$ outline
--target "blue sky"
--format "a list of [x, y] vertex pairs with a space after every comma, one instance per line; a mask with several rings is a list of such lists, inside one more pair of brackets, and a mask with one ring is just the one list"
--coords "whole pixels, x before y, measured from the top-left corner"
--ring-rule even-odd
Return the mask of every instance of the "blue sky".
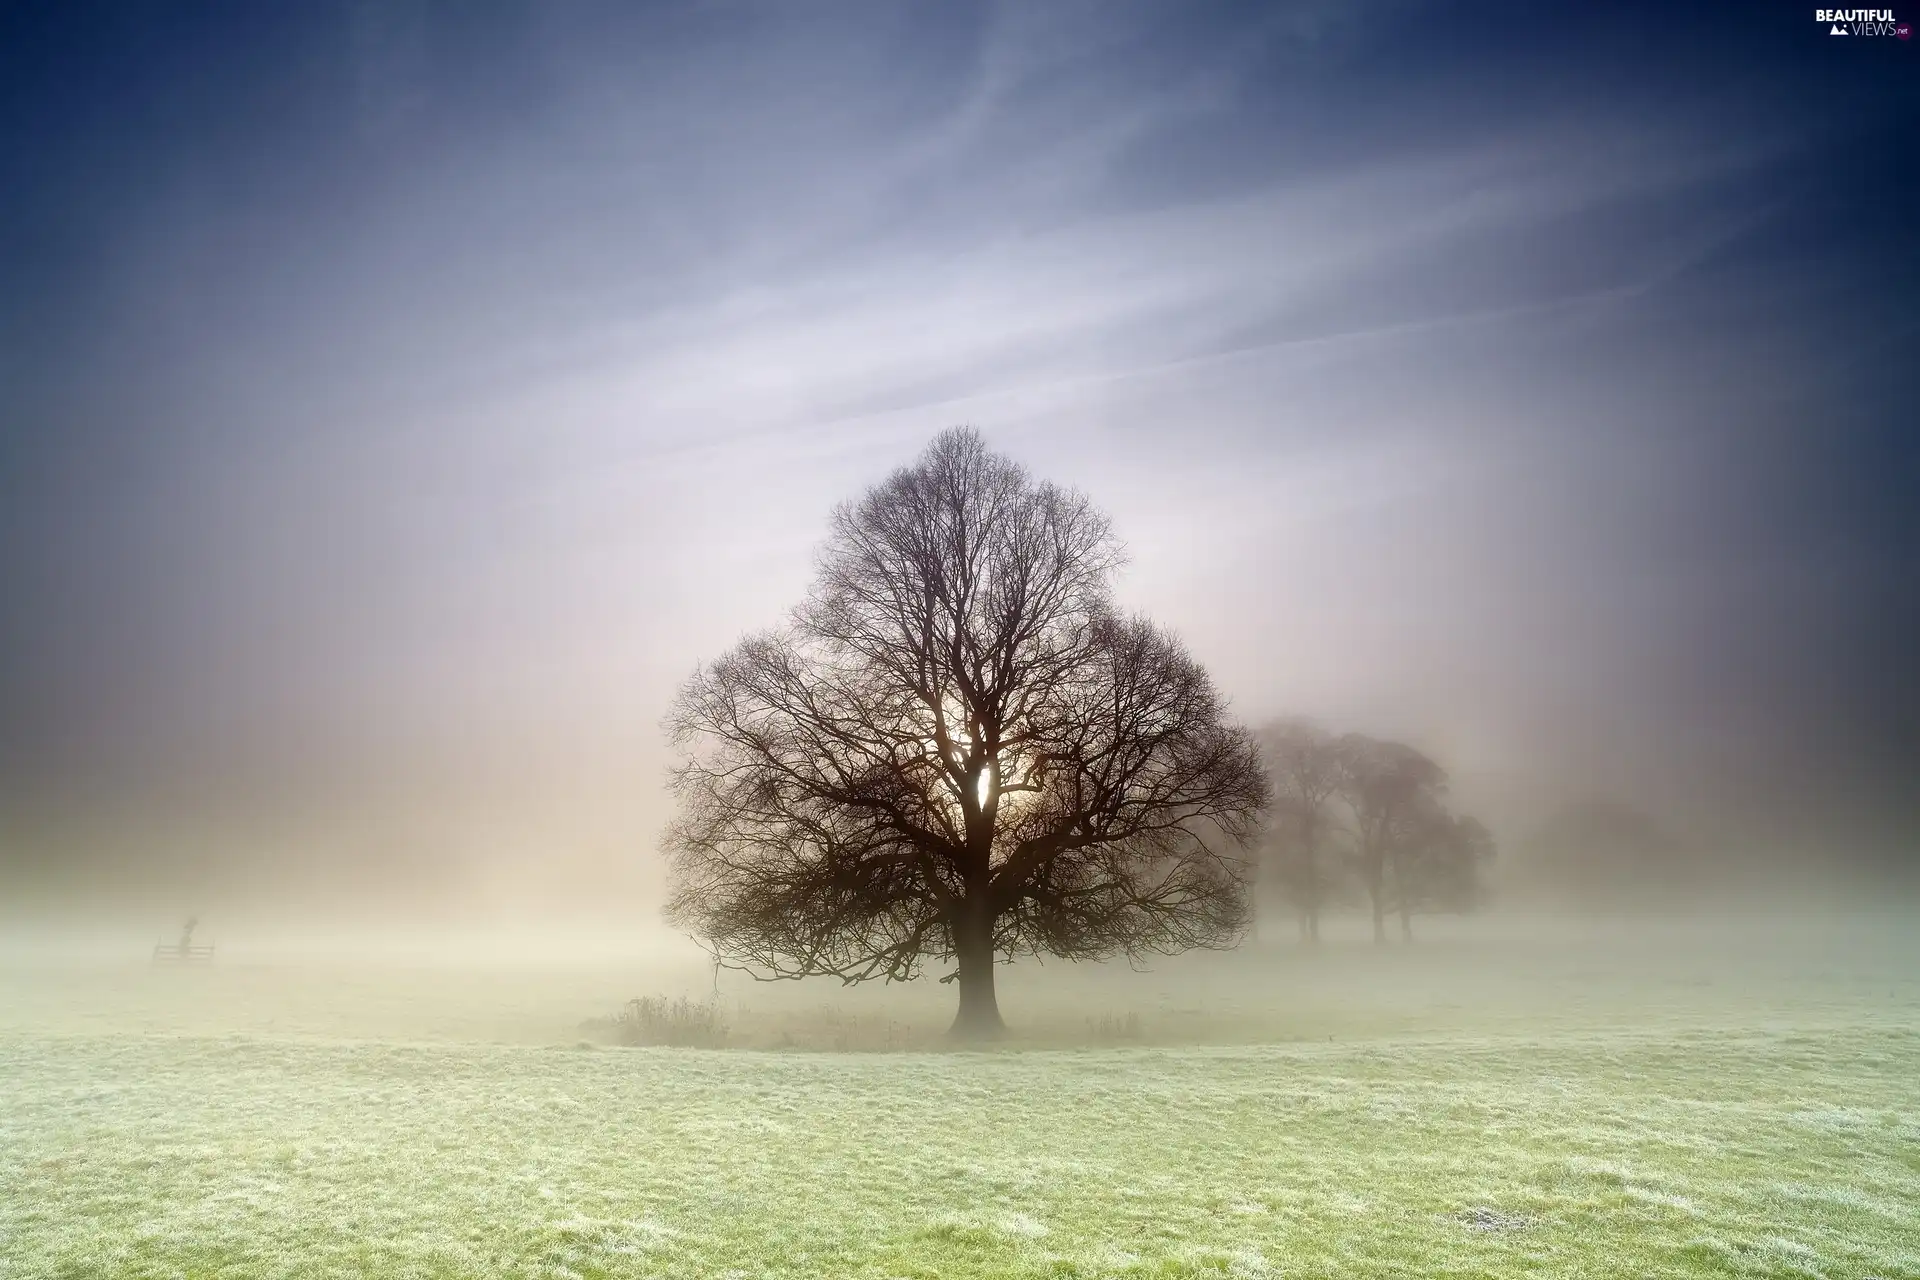
[[109, 864], [157, 892], [235, 893], [288, 878], [347, 897], [388, 876], [472, 895], [651, 893], [650, 843], [664, 816], [658, 719], [681, 676], [798, 599], [827, 510], [958, 422], [1107, 506], [1133, 553], [1121, 596], [1186, 635], [1249, 720], [1291, 711], [1428, 745], [1511, 835], [1567, 797], [1620, 794], [1721, 838], [1907, 858], [1919, 718], [1914, 437], [1919, 45], [1838, 37], [1788, 5], [1581, 8], [1402, 4], [10, 6], [0, 26], [0, 871], [58, 879]]

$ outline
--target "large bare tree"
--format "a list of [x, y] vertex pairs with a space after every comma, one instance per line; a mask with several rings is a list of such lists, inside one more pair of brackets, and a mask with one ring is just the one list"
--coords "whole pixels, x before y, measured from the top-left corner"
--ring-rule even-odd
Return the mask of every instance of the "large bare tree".
[[1256, 834], [1268, 787], [1251, 736], [1232, 721], [1204, 670], [1170, 633], [1114, 609], [1108, 584], [1123, 555], [1105, 518], [1080, 494], [1037, 480], [966, 428], [941, 433], [918, 461], [834, 513], [810, 593], [782, 628], [751, 637], [688, 681], [668, 720], [682, 757], [672, 777], [679, 811], [667, 838], [672, 884], [668, 917], [704, 940], [724, 962], [764, 978], [912, 979], [927, 960], [951, 961], [960, 992], [955, 1034], [995, 1034], [1002, 1026], [995, 993], [995, 961], [1025, 954], [1128, 958], [1236, 943], [1247, 919], [1241, 854]]

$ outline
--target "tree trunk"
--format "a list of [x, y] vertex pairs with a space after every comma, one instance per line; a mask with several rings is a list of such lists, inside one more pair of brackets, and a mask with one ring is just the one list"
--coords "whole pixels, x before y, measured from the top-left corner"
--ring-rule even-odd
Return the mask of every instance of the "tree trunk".
[[1411, 899], [1408, 889], [1404, 864], [1400, 858], [1396, 858], [1394, 864], [1394, 876], [1396, 895], [1396, 906], [1403, 942], [1412, 942], [1410, 903]]
[[1269, 876], [1264, 867], [1265, 855], [1258, 855], [1252, 864], [1253, 872], [1249, 888], [1249, 899], [1251, 906], [1251, 917], [1248, 942], [1257, 947], [1263, 940], [1262, 928], [1264, 912], [1264, 900], [1267, 895], [1267, 883]]
[[1311, 944], [1319, 941], [1320, 880], [1316, 863], [1309, 849], [1302, 875], [1301, 902], [1301, 934], [1303, 942]]
[[1385, 908], [1384, 895], [1384, 868], [1377, 865], [1368, 866], [1366, 881], [1372, 912], [1374, 943], [1383, 945], [1386, 940], [1384, 921]]
[[996, 1038], [1006, 1030], [997, 1006], [995, 983], [995, 956], [992, 941], [992, 919], [976, 909], [955, 926], [953, 934], [960, 994], [958, 1011], [949, 1033], [953, 1039], [982, 1040]]

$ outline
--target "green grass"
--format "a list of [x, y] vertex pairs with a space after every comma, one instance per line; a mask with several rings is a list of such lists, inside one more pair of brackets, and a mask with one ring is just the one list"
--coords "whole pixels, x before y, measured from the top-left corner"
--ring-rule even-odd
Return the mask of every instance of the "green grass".
[[[1269, 1031], [1302, 1007], [1291, 1041], [960, 1053], [686, 1051], [423, 1038], [414, 1042], [280, 1029], [103, 1032], [92, 1019], [0, 1022], [0, 1277], [217, 1276], [1635, 1276], [1920, 1277], [1920, 1042], [1910, 969], [1782, 965], [1743, 984], [1615, 975], [1604, 999], [1568, 1000], [1599, 982], [1584, 958], [1533, 984], [1509, 981], [1518, 952], [1469, 953], [1434, 943], [1423, 953], [1336, 952], [1301, 970], [1270, 956], [1242, 985], [1268, 990]], [[1372, 1027], [1316, 1039], [1340, 993], [1375, 995]], [[1434, 1010], [1431, 992], [1479, 974], [1491, 995]], [[1227, 988], [1194, 977], [1185, 997], [1204, 1012]], [[1102, 991], [1173, 990], [1122, 974]]]

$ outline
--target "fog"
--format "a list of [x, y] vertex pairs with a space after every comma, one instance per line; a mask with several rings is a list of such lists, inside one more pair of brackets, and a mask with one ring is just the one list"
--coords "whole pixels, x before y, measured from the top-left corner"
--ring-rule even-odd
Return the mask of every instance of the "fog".
[[[1291, 714], [1421, 747], [1499, 840], [1483, 913], [1841, 908], [1912, 889], [1917, 825], [1913, 400], [1912, 99], [1888, 62], [1815, 60], [1771, 27], [1661, 12], [1667, 54], [1628, 13], [1431, 21], [1394, 7], [838, 8], [803, 16], [723, 6], [506, 10], [467, 22], [427, 5], [369, 2], [348, 13], [131, 14], [89, 25], [12, 14], [0, 51], [0, 619], [0, 905], [15, 940], [57, 935], [141, 954], [194, 912], [239, 955], [253, 943], [543, 955], [542, 929], [683, 947], [661, 924], [666, 707], [687, 674], [800, 599], [828, 515], [956, 423], [1106, 509], [1131, 555], [1118, 598], [1182, 635], [1248, 725]], [[1599, 800], [1644, 812], [1702, 871], [1687, 895], [1544, 892], [1527, 858], [1557, 814]]]
[[[1759, 1022], [1805, 1030], [1909, 1018], [1920, 998], [1912, 913], [1830, 915], [1774, 912], [1710, 919], [1503, 917], [1435, 922], [1413, 948], [1372, 946], [1359, 919], [1334, 920], [1319, 948], [1303, 948], [1286, 935], [1231, 952], [1186, 954], [1139, 967], [1026, 962], [1006, 968], [1000, 982], [1011, 1047], [1022, 1050], [1315, 1044], [1381, 1048], [1487, 1037], [1540, 1046], [1600, 1035], [1653, 1042], [1684, 1035], [1742, 1035]], [[319, 935], [206, 929], [217, 950], [211, 965], [156, 965], [126, 940], [158, 935], [11, 932], [0, 958], [0, 1035], [46, 1037], [264, 1037], [296, 1041], [602, 1048], [635, 1042], [617, 1019], [636, 996], [681, 1000], [713, 1016], [720, 1032], [706, 1047], [803, 1052], [899, 1053], [947, 1050], [953, 988], [933, 982], [847, 987], [831, 979], [769, 984], [712, 969], [692, 946], [659, 939], [502, 929], [403, 935], [394, 930]]]
[[1920, 88], [1910, 21], [1879, 11], [1404, 0], [360, 0], [331, 4], [0, 4], [0, 1275], [261, 1277], [1370, 1276], [1920, 1276], [1920, 365]]

